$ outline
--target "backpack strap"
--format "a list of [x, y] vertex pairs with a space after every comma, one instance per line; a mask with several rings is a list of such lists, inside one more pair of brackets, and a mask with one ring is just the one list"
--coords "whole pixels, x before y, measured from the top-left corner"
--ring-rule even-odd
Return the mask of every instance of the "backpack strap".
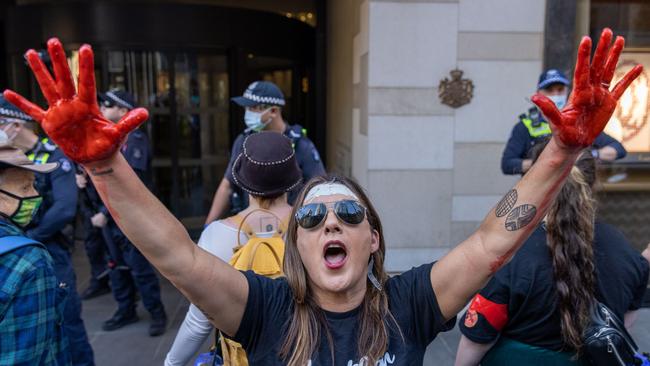
[[4, 254], [19, 248], [30, 245], [37, 245], [43, 247], [43, 244], [30, 238], [23, 236], [6, 236], [0, 238], [0, 254]]
[[[278, 220], [279, 226], [276, 232], [275, 236], [281, 236], [286, 229], [283, 225], [283, 220], [279, 218], [276, 214], [269, 210], [260, 208], [258, 208], [251, 211], [241, 218], [239, 225], [237, 239], [237, 248], [241, 248], [241, 233], [246, 221], [253, 213], [258, 212], [263, 212], [269, 214], [273, 216]], [[248, 231], [254, 235], [255, 232], [252, 230]], [[239, 214], [235, 216], [240, 216]]]
[[276, 263], [282, 264], [282, 259], [281, 261], [280, 257], [272, 245], [265, 241], [261, 241], [263, 242], [257, 242], [252, 250], [252, 255], [250, 256], [250, 260], [248, 264], [248, 268], [252, 268], [253, 262], [255, 258], [255, 253], [259, 248], [262, 245], [266, 246], [271, 252], [273, 255], [276, 261]]
[[246, 223], [245, 222], [246, 217], [239, 213], [227, 219], [233, 221], [236, 226], [238, 229], [238, 233], [239, 233], [243, 230], [244, 233], [248, 236], [250, 236], [254, 234], [254, 232], [251, 226]]

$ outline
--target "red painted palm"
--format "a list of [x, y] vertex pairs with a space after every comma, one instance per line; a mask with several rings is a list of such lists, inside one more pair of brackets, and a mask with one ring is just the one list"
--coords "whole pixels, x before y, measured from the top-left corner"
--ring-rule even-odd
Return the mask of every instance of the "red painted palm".
[[602, 132], [614, 112], [618, 100], [630, 84], [642, 72], [642, 66], [638, 65], [628, 72], [614, 87], [610, 92], [609, 87], [613, 77], [620, 54], [624, 46], [624, 38], [619, 36], [612, 45], [612, 31], [606, 27], [602, 33], [593, 58], [590, 64], [590, 56], [592, 44], [590, 37], [583, 37], [579, 46], [574, 75], [574, 88], [563, 111], [559, 111], [550, 99], [540, 94], [533, 95], [532, 100], [539, 108], [550, 123], [554, 134], [563, 146], [570, 149], [579, 149], [590, 146], [598, 135]]
[[117, 123], [113, 123], [104, 118], [100, 112], [97, 102], [94, 68], [94, 55], [90, 45], [83, 45], [79, 50], [79, 67], [78, 92], [75, 91], [72, 77], [61, 42], [55, 37], [46, 42], [52, 62], [54, 77], [50, 74], [36, 51], [30, 49], [26, 54], [27, 60], [49, 105], [46, 111], [11, 90], [4, 90], [5, 98], [40, 123], [47, 135], [74, 161], [82, 163], [104, 160], [116, 152], [128, 134], [148, 118], [148, 111], [142, 108], [133, 109]]

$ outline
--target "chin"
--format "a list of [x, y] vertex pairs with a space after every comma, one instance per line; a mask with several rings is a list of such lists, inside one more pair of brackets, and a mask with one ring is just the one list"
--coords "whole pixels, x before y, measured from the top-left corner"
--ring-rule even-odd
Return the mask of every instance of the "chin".
[[353, 273], [321, 273], [320, 280], [320, 287], [324, 290], [335, 293], [343, 293], [349, 291], [355, 287], [356, 283], [353, 279]]

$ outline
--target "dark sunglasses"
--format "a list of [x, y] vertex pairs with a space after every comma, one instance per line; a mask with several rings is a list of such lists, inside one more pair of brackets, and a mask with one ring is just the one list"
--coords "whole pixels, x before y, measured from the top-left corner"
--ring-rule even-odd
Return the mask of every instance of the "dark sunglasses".
[[366, 215], [366, 208], [356, 201], [352, 200], [342, 200], [337, 202], [327, 203], [313, 203], [307, 204], [299, 208], [295, 214], [295, 218], [299, 226], [305, 229], [311, 229], [320, 225], [325, 219], [327, 215], [329, 207], [333, 207], [333, 210], [338, 219], [345, 223], [352, 225], [358, 225], [363, 221]]

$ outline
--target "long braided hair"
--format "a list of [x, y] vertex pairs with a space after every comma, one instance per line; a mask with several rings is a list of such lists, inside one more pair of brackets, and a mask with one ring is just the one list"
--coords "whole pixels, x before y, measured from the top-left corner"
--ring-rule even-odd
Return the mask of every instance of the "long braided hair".
[[580, 154], [560, 192], [548, 211], [546, 223], [547, 235], [547, 243], [552, 257], [554, 276], [557, 294], [557, 302], [560, 314], [562, 339], [567, 347], [579, 356], [583, 345], [583, 333], [590, 320], [590, 311], [594, 300], [595, 282], [595, 271], [593, 247], [596, 205], [593, 195], [592, 188], [596, 181], [596, 163], [589, 150], [585, 150]]

